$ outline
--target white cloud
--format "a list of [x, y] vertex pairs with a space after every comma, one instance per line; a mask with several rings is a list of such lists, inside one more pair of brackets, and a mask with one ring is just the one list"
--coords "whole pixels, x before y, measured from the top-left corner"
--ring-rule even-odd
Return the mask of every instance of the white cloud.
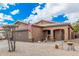
[[4, 14], [2, 13], [0, 13], [0, 22], [4, 20], [3, 19]]
[[8, 23], [6, 22], [0, 22], [0, 27], [2, 27], [4, 25], [8, 25]]
[[13, 21], [13, 19], [11, 15], [6, 15], [2, 13], [0, 13], [0, 22], [6, 20], [4, 19], [8, 20]]
[[2, 25], [8, 25], [8, 23], [7, 22], [3, 22]]
[[13, 19], [11, 15], [4, 15], [3, 19], [9, 20], [13, 21]]
[[11, 15], [6, 15], [2, 13], [0, 13], [0, 27], [9, 23], [3, 21], [6, 19], [7, 20], [13, 21], [13, 19]]
[[10, 13], [13, 15], [15, 15], [19, 13], [19, 9], [15, 9], [17, 10], [14, 10]]
[[[0, 26], [8, 24], [9, 23], [3, 21], [6, 19], [7, 20], [13, 21], [13, 19], [11, 15], [7, 15], [3, 13], [0, 13]], [[15, 3], [4, 3], [0, 4], [0, 10], [5, 10], [9, 8], [9, 5], [15, 5]]]
[[56, 14], [57, 13], [58, 13], [63, 10], [67, 8], [63, 6], [66, 6], [66, 4], [53, 4], [47, 3], [49, 4], [46, 4], [44, 9], [40, 10], [42, 9], [38, 9], [40, 8], [40, 5], [35, 8], [36, 9], [31, 12], [33, 13], [37, 13], [37, 15], [33, 15], [31, 14], [28, 18], [29, 21], [30, 19], [30, 17], [33, 21], [33, 23], [38, 21], [42, 19], [49, 20], [53, 17], [52, 16]]
[[53, 3], [48, 3], [44, 6], [46, 7], [41, 10], [39, 9], [40, 7], [40, 5], [35, 8], [36, 9], [31, 12], [33, 13], [37, 13], [37, 15], [34, 15], [32, 14], [26, 19], [23, 20], [30, 20], [30, 18], [33, 22], [33, 23], [43, 19], [48, 20], [50, 20], [52, 16], [56, 16], [60, 14], [65, 13], [66, 15], [66, 17], [67, 15], [69, 20], [64, 21], [66, 22], [73, 23], [77, 21], [79, 18], [79, 6], [78, 8], [79, 4], [79, 3], [68, 3], [70, 4], [66, 3], [57, 3], [59, 4]]
[[1, 4], [0, 5], [0, 10], [5, 10], [9, 8], [9, 5], [14, 5], [15, 7], [15, 3], [3, 3]]
[[65, 21], [65, 22], [73, 24], [74, 23], [79, 20], [79, 6], [78, 8], [79, 4], [79, 3], [70, 3], [72, 4], [68, 4], [68, 6], [66, 10], [64, 11], [66, 14], [66, 16], [70, 19]]
[[7, 3], [3, 3], [1, 4], [0, 5], [0, 10], [5, 10], [9, 8], [9, 7]]
[[13, 6], [17, 5], [14, 3], [7, 3], [10, 5], [15, 5]]
[[4, 20], [4, 14], [2, 13], [0, 13], [0, 28], [3, 24], [4, 25], [9, 23], [5, 23]]
[[79, 20], [79, 12], [75, 13], [77, 12], [73, 13], [70, 13], [65, 16], [68, 16], [69, 20], [66, 20], [65, 22], [73, 24], [71, 23], [74, 23]]

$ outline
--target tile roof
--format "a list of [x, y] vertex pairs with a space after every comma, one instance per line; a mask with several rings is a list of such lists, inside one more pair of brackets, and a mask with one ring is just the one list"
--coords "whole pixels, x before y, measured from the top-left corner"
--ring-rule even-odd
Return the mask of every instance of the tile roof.
[[[39, 27], [43, 27], [56, 26], [63, 26], [67, 25], [71, 27], [72, 28], [71, 24], [69, 23], [61, 23], [55, 22], [51, 22], [53, 24], [36, 24], [42, 21], [50, 22], [50, 21], [42, 20], [34, 24], [31, 25]], [[17, 22], [20, 22], [26, 24], [27, 24], [27, 23], [20, 21], [17, 21], [16, 23], [15, 21], [15, 25]]]

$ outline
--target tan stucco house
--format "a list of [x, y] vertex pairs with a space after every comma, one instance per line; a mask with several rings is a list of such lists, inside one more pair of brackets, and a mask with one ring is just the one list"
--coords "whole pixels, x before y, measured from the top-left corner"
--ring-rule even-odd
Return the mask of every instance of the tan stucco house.
[[[73, 33], [73, 29], [72, 26], [69, 23], [56, 23], [56, 22], [45, 21], [45, 20], [42, 20], [34, 24], [32, 24], [32, 26], [31, 26], [31, 31], [28, 30], [28, 24], [23, 22], [24, 22], [18, 21], [15, 24], [19, 24], [19, 26], [16, 28], [17, 32], [15, 35], [16, 36], [16, 40], [22, 40], [22, 41], [35, 41], [36, 42], [36, 41], [44, 41], [44, 40], [48, 40], [49, 41], [65, 40], [66, 41], [66, 40], [69, 40], [72, 39], [72, 33]], [[21, 30], [25, 30], [23, 33]], [[19, 31], [20, 30], [20, 31]], [[19, 32], [18, 31], [19, 31]], [[18, 33], [18, 34], [17, 34]]]

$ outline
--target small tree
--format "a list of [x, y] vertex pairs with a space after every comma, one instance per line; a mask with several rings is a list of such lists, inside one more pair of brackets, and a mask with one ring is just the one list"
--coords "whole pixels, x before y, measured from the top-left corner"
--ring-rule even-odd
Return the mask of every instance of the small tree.
[[14, 51], [15, 51], [15, 41], [13, 36], [13, 32], [14, 32], [16, 27], [17, 27], [19, 26], [15, 24], [13, 25], [4, 25], [3, 28], [4, 28], [6, 32], [6, 36], [8, 41], [9, 48], [9, 52]]
[[79, 21], [77, 21], [77, 22], [73, 24], [73, 28], [74, 32], [79, 32]]

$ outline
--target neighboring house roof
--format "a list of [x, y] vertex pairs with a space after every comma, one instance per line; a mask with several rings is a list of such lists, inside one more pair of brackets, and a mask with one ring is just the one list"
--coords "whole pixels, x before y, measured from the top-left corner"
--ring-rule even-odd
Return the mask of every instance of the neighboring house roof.
[[0, 33], [6, 32], [4, 30], [4, 28], [0, 28]]
[[5, 30], [2, 28], [0, 28], [0, 30]]

